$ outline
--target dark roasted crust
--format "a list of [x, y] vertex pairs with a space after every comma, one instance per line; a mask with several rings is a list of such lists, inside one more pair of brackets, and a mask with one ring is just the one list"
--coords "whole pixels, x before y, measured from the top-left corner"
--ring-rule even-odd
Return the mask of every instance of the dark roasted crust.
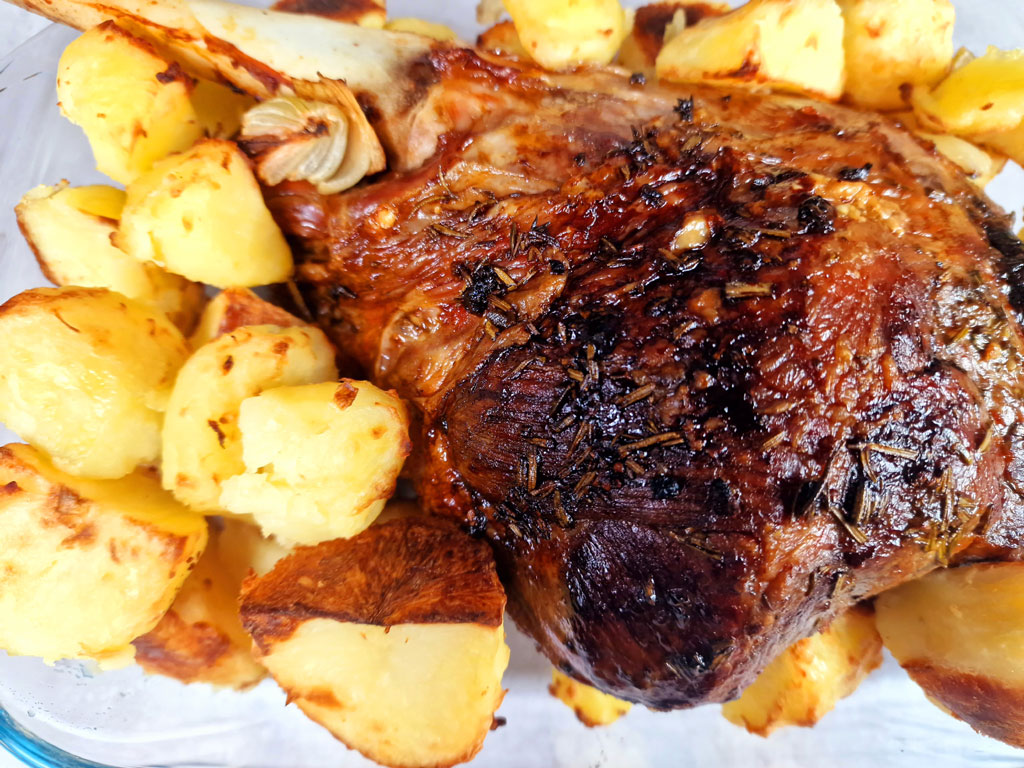
[[980, 733], [1020, 748], [1024, 748], [1024, 693], [1020, 690], [995, 679], [972, 674], [962, 671], [935, 667], [925, 662], [911, 662], [902, 665], [914, 681], [918, 683], [930, 698], [957, 718], [965, 722]]
[[288, 638], [302, 622], [316, 617], [386, 627], [401, 624], [445, 623], [473, 623], [496, 628], [501, 624], [505, 605], [505, 595], [496, 573], [493, 557], [486, 543], [471, 539], [451, 522], [435, 519], [406, 517], [375, 525], [353, 538], [333, 540], [311, 547], [300, 547], [278, 562], [266, 576], [249, 578], [242, 587], [241, 604], [242, 623], [264, 652], [275, 643]]
[[[280, 222], [304, 243], [298, 275], [325, 331], [381, 385], [394, 388], [421, 410], [427, 458], [418, 466], [418, 488], [427, 509], [456, 518], [493, 543], [513, 616], [560, 668], [617, 696], [663, 709], [731, 698], [780, 651], [849, 605], [952, 560], [1019, 558], [1024, 540], [1024, 437], [1019, 432], [1024, 376], [1014, 265], [1022, 260], [1005, 218], [952, 165], [898, 126], [879, 116], [803, 99], [692, 87], [637, 86], [597, 71], [555, 76], [448, 52], [434, 56], [435, 77], [419, 113], [451, 106], [453, 125], [424, 165], [327, 201], [293, 186], [270, 198]], [[714, 237], [695, 255], [665, 253], [688, 212], [705, 211]], [[865, 488], [887, 503], [855, 524]], [[865, 470], [857, 446], [869, 444], [869, 462]], [[397, 224], [377, 225], [386, 207]]]

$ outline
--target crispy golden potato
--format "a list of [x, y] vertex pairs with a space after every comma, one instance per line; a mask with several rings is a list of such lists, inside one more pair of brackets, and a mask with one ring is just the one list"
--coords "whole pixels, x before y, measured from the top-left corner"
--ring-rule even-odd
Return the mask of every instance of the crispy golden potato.
[[869, 607], [857, 606], [838, 617], [823, 631], [795, 643], [771, 663], [738, 699], [723, 705], [722, 712], [729, 721], [761, 736], [766, 736], [778, 728], [792, 725], [811, 727], [833, 708], [839, 700], [851, 694], [869, 673], [878, 667], [882, 662], [881, 640], [875, 626], [873, 611]]
[[557, 70], [584, 64], [606, 64], [612, 60], [628, 30], [626, 14], [618, 0], [503, 0], [511, 17], [520, 41], [532, 59], [548, 69]]
[[896, 110], [905, 106], [901, 90], [902, 86], [932, 86], [948, 72], [953, 55], [952, 37], [955, 12], [951, 0], [837, 0], [845, 22], [844, 44], [846, 60], [846, 98], [855, 105], [876, 110]]
[[253, 657], [251, 639], [242, 627], [238, 605], [242, 581], [250, 572], [265, 573], [288, 551], [275, 541], [263, 538], [256, 527], [240, 521], [212, 519], [208, 546], [169, 609], [154, 628], [134, 641], [135, 659], [146, 672], [172, 677], [186, 683], [201, 682], [240, 689], [248, 688], [263, 678], [267, 672]]
[[834, 0], [752, 0], [745, 5], [725, 15], [705, 19], [683, 31], [665, 44], [656, 61], [657, 77], [674, 82], [712, 81], [730, 85], [807, 93], [828, 99], [837, 99], [842, 95], [845, 78], [845, 64], [843, 50], [843, 18]]
[[629, 702], [620, 700], [593, 687], [572, 679], [557, 669], [553, 669], [552, 682], [549, 688], [549, 692], [573, 710], [578, 720], [588, 727], [593, 727], [610, 725], [629, 712], [632, 706]]
[[62, 112], [69, 120], [83, 128], [92, 148], [98, 170], [119, 182], [127, 184], [152, 167], [153, 163], [171, 153], [185, 149], [202, 136], [202, 129], [190, 98], [193, 81], [178, 68], [159, 56], [153, 46], [108, 21], [88, 31], [67, 46], [58, 65], [57, 92]]
[[286, 280], [292, 271], [291, 251], [265, 204], [258, 183], [244, 154], [232, 142], [211, 139], [201, 141], [183, 153], [171, 156], [159, 162], [127, 187], [127, 198], [116, 240], [118, 246], [137, 259], [152, 262], [173, 273], [218, 287], [263, 285]]
[[1024, 562], [980, 564], [936, 571], [880, 595], [876, 600], [878, 628], [886, 647], [931, 700], [982, 733], [1018, 747], [1024, 747], [1024, 569]]
[[657, 56], [666, 41], [670, 39], [687, 27], [697, 23], [704, 18], [719, 16], [729, 12], [730, 7], [727, 3], [703, 2], [696, 0], [671, 0], [667, 2], [655, 2], [636, 8], [632, 26], [620, 48], [617, 59], [619, 65], [636, 72], [653, 73]]
[[114, 246], [110, 240], [116, 229], [124, 198], [123, 191], [108, 186], [68, 187], [66, 181], [54, 186], [38, 186], [26, 193], [16, 207], [17, 221], [45, 276], [56, 285], [108, 288], [163, 312], [185, 333], [194, 326], [204, 300], [203, 286], [169, 273], [152, 264], [140, 262]]
[[251, 515], [265, 533], [285, 541], [306, 544], [353, 536], [372, 523], [392, 495], [402, 466], [411, 449], [408, 414], [404, 403], [392, 392], [386, 392], [369, 383], [345, 379], [335, 382], [269, 389], [242, 402], [238, 421], [245, 471], [223, 481], [220, 506], [234, 514]]
[[416, 34], [438, 40], [445, 41], [458, 41], [458, 35], [449, 27], [443, 24], [427, 21], [423, 19], [411, 17], [402, 17], [388, 20], [384, 26], [386, 30]]
[[271, 325], [282, 327], [293, 327], [310, 325], [285, 310], [261, 298], [251, 290], [244, 288], [228, 288], [221, 292], [206, 305], [195, 330], [188, 341], [194, 350], [224, 334], [244, 326]]
[[160, 431], [165, 407], [177, 372], [187, 357], [187, 346], [179, 330], [161, 313], [104, 288], [38, 288], [21, 293], [0, 306], [0, 334], [5, 338], [0, 348], [0, 420], [23, 439], [45, 452], [59, 469], [82, 477], [119, 478], [141, 464], [153, 463], [160, 455]]
[[1024, 50], [1003, 51], [991, 46], [985, 55], [980, 57], [960, 56], [956, 67], [933, 88], [920, 86], [913, 89], [911, 100], [916, 115], [925, 128], [938, 132], [954, 133], [967, 136], [1017, 130], [1024, 122]]
[[163, 460], [162, 464], [163, 486], [195, 510], [212, 513], [221, 513], [220, 499], [223, 480], [245, 471], [237, 414], [242, 401], [268, 388], [333, 380], [337, 378], [333, 349], [322, 332], [314, 327], [284, 328], [272, 326], [252, 326], [237, 329], [198, 349], [188, 360], [178, 374], [168, 405], [162, 433]]
[[198, 122], [205, 136], [211, 138], [230, 138], [236, 135], [241, 127], [242, 117], [245, 112], [257, 103], [254, 98], [225, 85], [200, 78], [196, 83], [191, 95], [191, 100], [197, 115]]
[[14, 654], [40, 656], [51, 662], [61, 658], [93, 658], [112, 666], [131, 661], [131, 641], [156, 626], [208, 541], [206, 521], [187, 511], [160, 488], [156, 478], [140, 471], [117, 480], [88, 480], [71, 477], [52, 466], [40, 452], [26, 445], [16, 444], [0, 447], [0, 573], [4, 574], [0, 598], [0, 648]]
[[514, 57], [526, 60], [530, 59], [529, 55], [518, 36], [514, 25], [509, 19], [498, 23], [488, 28], [478, 36], [477, 43], [478, 47], [501, 55]]
[[480, 749], [503, 697], [501, 678], [510, 657], [503, 634], [504, 595], [488, 545], [464, 534], [451, 522], [430, 518], [410, 517], [372, 526], [357, 537], [300, 548], [280, 561], [267, 576], [246, 580], [242, 595], [242, 621], [254, 639], [262, 662], [299, 708], [346, 744], [380, 764], [407, 768], [451, 765], [471, 759]]
[[1020, 165], [1024, 165], [1024, 123], [1018, 128], [1013, 130], [998, 132], [983, 133], [975, 135], [972, 139], [1010, 158]]

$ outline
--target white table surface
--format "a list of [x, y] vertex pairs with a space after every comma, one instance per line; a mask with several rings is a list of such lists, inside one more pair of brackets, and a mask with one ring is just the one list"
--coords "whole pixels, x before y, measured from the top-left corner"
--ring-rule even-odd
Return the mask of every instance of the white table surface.
[[0, 59], [13, 49], [24, 42], [47, 25], [47, 21], [41, 17], [26, 12], [0, 0]]

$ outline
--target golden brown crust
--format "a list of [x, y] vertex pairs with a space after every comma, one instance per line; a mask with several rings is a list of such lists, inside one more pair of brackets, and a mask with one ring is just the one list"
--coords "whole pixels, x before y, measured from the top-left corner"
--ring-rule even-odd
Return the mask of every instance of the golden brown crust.
[[978, 732], [1016, 747], [1024, 748], [1024, 691], [1005, 684], [995, 679], [948, 668], [937, 667], [925, 662], [909, 662], [903, 666], [913, 680], [921, 686], [930, 698], [951, 714], [969, 725]]
[[215, 667], [223, 659], [231, 653], [232, 647], [230, 639], [214, 626], [202, 623], [188, 624], [171, 609], [154, 629], [132, 642], [136, 650], [136, 659], [148, 672], [162, 674], [186, 682], [205, 680], [207, 672]]
[[223, 314], [216, 329], [216, 336], [220, 336], [244, 326], [259, 325], [273, 325], [281, 327], [295, 327], [309, 325], [280, 307], [262, 299], [251, 290], [243, 288], [229, 288], [221, 292], [225, 302]]
[[383, 9], [380, 4], [374, 0], [278, 0], [271, 6], [273, 10], [295, 13], [315, 15], [348, 23], [357, 23], [363, 18], [377, 14], [383, 16]]
[[382, 626], [417, 623], [473, 623], [497, 628], [502, 622], [505, 598], [488, 545], [464, 534], [455, 524], [442, 520], [408, 517], [374, 525], [354, 538], [329, 541], [315, 546], [297, 548], [264, 577], [251, 577], [242, 585], [241, 610], [243, 624], [262, 649], [291, 635], [302, 622], [315, 617]]

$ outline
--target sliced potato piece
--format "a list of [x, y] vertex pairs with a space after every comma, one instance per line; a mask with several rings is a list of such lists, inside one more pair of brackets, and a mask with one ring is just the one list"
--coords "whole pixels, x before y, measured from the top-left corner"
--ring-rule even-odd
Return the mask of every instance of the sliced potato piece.
[[1010, 131], [1020, 128], [1024, 120], [1024, 50], [1003, 51], [991, 46], [985, 55], [976, 58], [960, 57], [962, 63], [932, 89], [925, 87], [914, 88], [911, 99], [914, 110], [924, 127], [937, 131], [966, 135]]
[[994, 133], [983, 133], [972, 136], [972, 139], [1005, 155], [1020, 165], [1024, 165], [1024, 123], [1020, 127], [1012, 130]]
[[40, 656], [50, 662], [62, 658], [93, 658], [114, 666], [132, 659], [131, 641], [156, 626], [208, 541], [206, 520], [184, 509], [160, 488], [156, 478], [140, 471], [117, 480], [88, 480], [71, 477], [52, 466], [41, 453], [25, 444], [0, 446], [0, 573], [4, 574], [0, 597], [0, 648], [14, 654]]
[[133, 642], [136, 660], [147, 673], [169, 676], [186, 683], [201, 682], [241, 689], [253, 686], [267, 673], [253, 656], [251, 639], [242, 627], [238, 605], [242, 582], [252, 569], [259, 573], [266, 573], [287, 551], [282, 545], [262, 537], [255, 526], [236, 520], [220, 521], [214, 518], [207, 547], [167, 612], [153, 629]]
[[843, 50], [843, 18], [834, 0], [752, 0], [726, 15], [704, 19], [667, 42], [657, 58], [656, 69], [659, 78], [674, 82], [712, 81], [735, 86], [802, 92], [836, 100], [842, 95], [845, 78], [845, 64]]
[[296, 549], [263, 578], [246, 580], [242, 597], [242, 621], [255, 640], [261, 660], [294, 703], [351, 748], [386, 766], [448, 766], [471, 759], [479, 750], [503, 696], [501, 678], [509, 659], [503, 628], [504, 595], [488, 545], [461, 532], [455, 524], [434, 518], [409, 517], [370, 527], [357, 537]]
[[242, 115], [257, 103], [255, 99], [228, 86], [202, 79], [198, 79], [191, 95], [191, 99], [204, 135], [211, 138], [230, 138], [236, 135], [241, 127]]
[[886, 647], [934, 702], [985, 735], [1024, 748], [1024, 613], [1024, 562], [980, 564], [936, 571], [880, 595], [876, 600], [878, 628]]
[[637, 7], [631, 29], [621, 45], [617, 59], [618, 64], [633, 71], [646, 73], [654, 71], [656, 59], [665, 42], [675, 36], [688, 26], [698, 23], [703, 18], [718, 16], [729, 12], [730, 7], [727, 3], [702, 2], [691, 0], [671, 0], [667, 2], [656, 2]]
[[251, 515], [265, 533], [285, 541], [306, 544], [353, 536], [370, 525], [393, 494], [398, 475], [411, 447], [408, 435], [409, 421], [406, 407], [393, 392], [385, 392], [368, 382], [345, 381], [270, 389], [241, 403], [239, 423], [245, 472], [224, 480], [220, 506], [234, 514]]
[[190, 99], [193, 82], [178, 68], [159, 56], [150, 44], [130, 34], [110, 20], [82, 34], [66, 48], [58, 65], [57, 92], [62, 112], [69, 120], [83, 128], [92, 148], [98, 170], [119, 182], [127, 184], [152, 167], [153, 163], [171, 153], [185, 149], [202, 136], [202, 129]]
[[244, 154], [232, 142], [210, 139], [201, 141], [185, 152], [164, 159], [126, 188], [127, 198], [115, 244], [137, 259], [152, 262], [176, 274], [218, 287], [262, 285], [284, 281], [292, 272], [292, 258], [290, 249], [265, 204], [258, 183]]
[[856, 606], [838, 617], [823, 631], [795, 643], [771, 663], [737, 700], [723, 704], [722, 713], [729, 721], [759, 735], [766, 736], [775, 730], [789, 725], [812, 726], [833, 709], [839, 700], [851, 694], [869, 673], [882, 664], [881, 640], [875, 626], [873, 611], [867, 606]]
[[628, 30], [626, 13], [618, 0], [503, 0], [511, 17], [520, 40], [531, 58], [548, 69], [557, 70], [584, 64], [606, 64], [612, 60]]
[[837, 0], [845, 22], [844, 44], [847, 70], [846, 96], [854, 105], [877, 110], [896, 110], [905, 106], [901, 89], [904, 85], [931, 86], [943, 77], [950, 67], [954, 51], [952, 39], [955, 10], [950, 0]]
[[333, 349], [322, 332], [314, 327], [284, 328], [272, 326], [252, 326], [237, 329], [198, 349], [187, 361], [178, 375], [169, 401], [162, 434], [163, 456], [162, 469], [164, 487], [193, 509], [214, 513], [220, 512], [221, 487], [224, 480], [245, 470], [238, 422], [238, 411], [242, 401], [268, 388], [337, 379]]
[[0, 306], [0, 334], [5, 338], [0, 348], [0, 420], [23, 439], [47, 453], [58, 468], [83, 477], [120, 478], [140, 465], [154, 462], [160, 456], [160, 433], [164, 410], [178, 369], [188, 356], [184, 338], [164, 315], [112, 291], [92, 288], [38, 288], [21, 293]]
[[571, 678], [557, 669], [553, 669], [552, 683], [549, 687], [549, 692], [573, 710], [578, 720], [588, 727], [593, 727], [610, 725], [629, 712], [632, 706], [631, 704]]
[[477, 47], [501, 55], [523, 59], [528, 61], [530, 57], [520, 39], [513, 23], [509, 19], [498, 23], [488, 28], [478, 36]]
[[153, 264], [140, 262], [114, 246], [110, 240], [116, 231], [124, 198], [123, 191], [104, 186], [72, 188], [62, 182], [55, 186], [40, 186], [28, 191], [15, 208], [18, 224], [47, 278], [56, 285], [108, 288], [163, 312], [185, 333], [193, 327], [204, 300], [203, 286], [168, 273]]
[[221, 292], [206, 305], [195, 330], [189, 340], [191, 347], [196, 349], [218, 337], [244, 326], [263, 325], [272, 325], [282, 327], [291, 327], [304, 326], [308, 324], [281, 308], [261, 298], [251, 290], [244, 288], [228, 288]]
[[443, 24], [437, 23], [414, 17], [402, 17], [388, 20], [384, 26], [386, 30], [416, 34], [438, 40], [445, 41], [458, 41], [458, 35], [449, 27]]

